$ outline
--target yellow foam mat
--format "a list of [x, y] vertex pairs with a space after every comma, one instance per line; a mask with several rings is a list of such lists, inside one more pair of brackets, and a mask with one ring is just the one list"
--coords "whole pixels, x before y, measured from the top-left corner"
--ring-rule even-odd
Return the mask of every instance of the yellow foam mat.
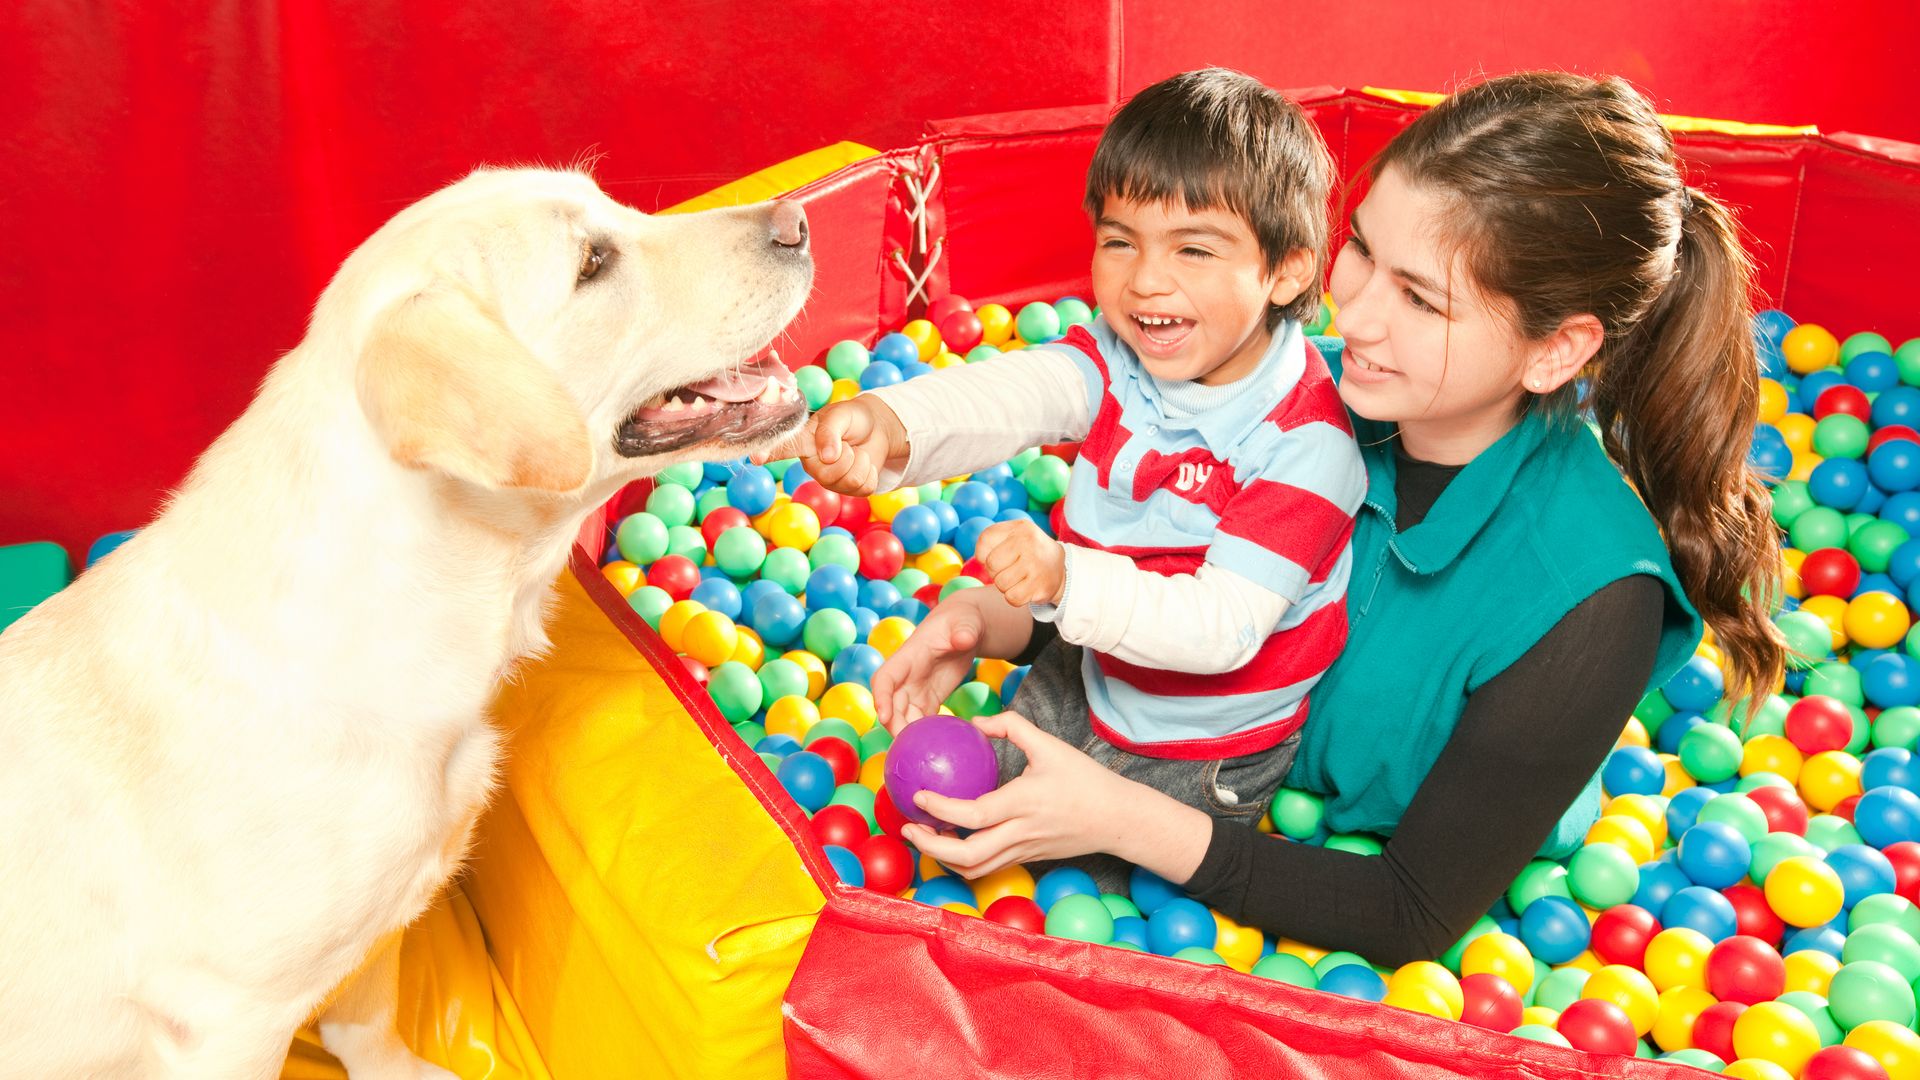
[[[1818, 135], [1819, 131], [1816, 125], [1787, 125], [1755, 123], [1667, 114], [1660, 114], [1661, 121], [1671, 132], [1700, 132], [1743, 137], [1788, 137]], [[1445, 94], [1434, 92], [1368, 87], [1362, 87], [1362, 92], [1386, 100], [1426, 107], [1430, 107], [1445, 99]]]
[[[495, 721], [508, 736], [502, 786], [482, 822], [468, 873], [409, 933], [403, 942], [401, 1032], [417, 1052], [471, 1080], [567, 1080], [612, 1077], [783, 1077], [780, 1001], [823, 900], [789, 839], [627, 638], [568, 573], [561, 578], [549, 658], [528, 667], [498, 698]], [[285, 1080], [334, 1080], [344, 1074], [304, 1031], [283, 1072]]]

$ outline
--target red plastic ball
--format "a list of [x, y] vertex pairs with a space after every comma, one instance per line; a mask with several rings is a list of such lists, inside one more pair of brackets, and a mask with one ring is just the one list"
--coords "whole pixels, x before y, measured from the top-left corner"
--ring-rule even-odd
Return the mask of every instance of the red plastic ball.
[[1799, 1080], [1888, 1080], [1888, 1074], [1878, 1061], [1861, 1049], [1844, 1045], [1833, 1045], [1821, 1049], [1808, 1059], [1799, 1076]]
[[1823, 419], [1828, 416], [1842, 413], [1856, 417], [1864, 422], [1871, 423], [1871, 405], [1864, 391], [1855, 386], [1843, 384], [1831, 387], [1821, 393], [1815, 401], [1813, 413], [1816, 420]]
[[1460, 1020], [1480, 1027], [1502, 1032], [1510, 1032], [1521, 1023], [1523, 1008], [1521, 996], [1508, 981], [1495, 974], [1482, 972], [1465, 976], [1460, 982], [1464, 1005]]
[[861, 762], [858, 753], [844, 740], [835, 736], [826, 736], [807, 744], [806, 748], [825, 759], [832, 768], [836, 785], [852, 783], [858, 779]]
[[1912, 902], [1920, 892], [1920, 842], [1910, 841], [1900, 841], [1881, 850], [1893, 865], [1896, 878], [1896, 893]]
[[689, 656], [680, 656], [679, 658], [688, 675], [692, 678], [696, 685], [703, 688], [708, 685], [710, 677], [709, 669], [701, 662]]
[[872, 833], [865, 818], [855, 807], [839, 804], [829, 804], [814, 814], [810, 822], [815, 835], [823, 845], [836, 845], [852, 851]]
[[967, 298], [957, 295], [949, 294], [929, 303], [923, 316], [938, 326], [947, 318], [957, 312], [972, 312], [973, 306]]
[[984, 327], [981, 321], [972, 311], [955, 311], [942, 319], [937, 323], [945, 347], [954, 353], [963, 353], [979, 345], [983, 338]]
[[674, 601], [686, 600], [701, 581], [700, 569], [688, 558], [678, 555], [667, 555], [654, 562], [647, 572], [647, 584], [661, 589], [669, 594]]
[[1786, 975], [1782, 956], [1764, 940], [1743, 933], [1718, 942], [1709, 953], [1706, 964], [1707, 988], [1721, 1003], [1735, 1002], [1749, 1005], [1776, 999], [1784, 991]]
[[810, 480], [801, 484], [792, 494], [792, 501], [809, 507], [814, 511], [818, 520], [823, 523], [835, 522], [841, 511], [842, 496], [823, 487], [817, 482]]
[[700, 530], [709, 551], [713, 548], [721, 534], [730, 528], [751, 526], [751, 519], [742, 511], [730, 505], [713, 509], [701, 522]]
[[885, 581], [899, 574], [905, 562], [906, 553], [899, 540], [888, 530], [883, 527], [869, 530], [859, 537], [856, 543], [860, 558], [859, 573], [870, 579]]
[[989, 905], [982, 915], [988, 920], [1036, 933], [1043, 933], [1045, 924], [1045, 914], [1034, 900], [1025, 896], [1010, 894], [999, 898]]
[[1849, 599], [1859, 585], [1862, 571], [1856, 559], [1846, 549], [1836, 547], [1819, 549], [1807, 554], [1799, 570], [1802, 586], [1809, 596], [1828, 595]]
[[875, 821], [880, 827], [883, 834], [897, 839], [907, 819], [902, 815], [883, 785], [876, 791], [875, 808]]
[[1888, 441], [1903, 440], [1920, 444], [1920, 432], [1907, 425], [1888, 425], [1873, 432], [1868, 443], [1868, 456]]
[[1784, 786], [1766, 785], [1747, 791], [1748, 798], [1761, 808], [1766, 818], [1769, 832], [1784, 832], [1804, 836], [1810, 817], [1808, 809], [1803, 801], [1793, 789]]
[[1644, 966], [1645, 953], [1650, 940], [1662, 930], [1662, 926], [1650, 912], [1633, 904], [1620, 904], [1605, 910], [1594, 920], [1589, 946], [1604, 963], [1629, 965], [1637, 970]]
[[992, 576], [985, 566], [976, 559], [969, 559], [964, 562], [960, 574], [972, 577], [983, 583], [991, 583]]
[[1726, 1061], [1736, 1060], [1738, 1056], [1733, 1047], [1732, 1037], [1735, 1021], [1749, 1008], [1746, 1004], [1730, 1001], [1721, 1001], [1705, 1009], [1695, 1021], [1693, 1036], [1694, 1045]]
[[[840, 501], [840, 515], [831, 523], [856, 534], [872, 519], [870, 501], [864, 496], [842, 495]], [[823, 528], [828, 523], [823, 519]]]
[[[912, 882], [914, 863], [912, 852], [902, 841], [890, 835], [870, 835], [859, 841], [853, 849], [865, 872], [865, 887], [889, 894], [898, 894]], [[883, 801], [891, 808], [891, 800], [877, 800], [876, 807]]]
[[1827, 812], [1832, 815], [1840, 818], [1850, 823], [1853, 822], [1856, 808], [1862, 797], [1861, 795], [1851, 795], [1843, 799]]
[[1044, 454], [1060, 458], [1070, 465], [1076, 462], [1080, 443], [1044, 444], [1041, 449]]
[[1760, 887], [1744, 882], [1724, 888], [1721, 893], [1732, 903], [1736, 917], [1736, 934], [1765, 942], [1771, 950], [1778, 950], [1785, 933], [1785, 923], [1772, 909]]
[[1843, 749], [1850, 743], [1853, 732], [1853, 719], [1845, 705], [1837, 699], [1822, 695], [1813, 695], [1802, 699], [1791, 706], [1784, 720], [1785, 736], [1802, 752], [1809, 755], [1826, 751]]
[[931, 583], [919, 589], [913, 597], [931, 608], [939, 603], [941, 590], [943, 586]]
[[1573, 1002], [1560, 1014], [1556, 1027], [1574, 1048], [1588, 1052], [1633, 1055], [1637, 1049], [1638, 1039], [1630, 1018], [1620, 1006], [1611, 1001], [1598, 998], [1585, 998]]

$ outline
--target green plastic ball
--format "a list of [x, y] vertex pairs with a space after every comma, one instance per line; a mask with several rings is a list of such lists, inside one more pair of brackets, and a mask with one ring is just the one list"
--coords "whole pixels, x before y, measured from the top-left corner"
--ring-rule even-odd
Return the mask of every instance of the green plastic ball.
[[1355, 964], [1371, 969], [1371, 965], [1364, 958], [1353, 952], [1341, 950], [1336, 950], [1327, 953], [1312, 965], [1317, 978], [1324, 979], [1327, 973], [1340, 966]]
[[1639, 887], [1639, 870], [1631, 855], [1616, 844], [1588, 844], [1576, 853], [1570, 861], [1568, 882], [1575, 899], [1589, 907], [1602, 910], [1630, 901]]
[[696, 503], [696, 519], [703, 522], [716, 510], [730, 505], [725, 486], [716, 486], [697, 496]]
[[1554, 1028], [1542, 1024], [1531, 1023], [1518, 1026], [1510, 1033], [1515, 1036], [1558, 1047], [1571, 1048], [1571, 1043]]
[[1848, 548], [1859, 563], [1862, 570], [1869, 573], [1882, 573], [1886, 571], [1894, 551], [1910, 539], [1908, 531], [1895, 522], [1875, 520], [1867, 524], [1851, 536]]
[[1734, 791], [1716, 795], [1702, 806], [1696, 820], [1700, 823], [1716, 822], [1728, 825], [1741, 835], [1751, 845], [1768, 834], [1770, 826], [1763, 810], [1748, 796]]
[[1743, 741], [1749, 741], [1763, 734], [1784, 735], [1784, 720], [1791, 703], [1779, 694], [1769, 694], [1751, 719], [1744, 719]]
[[1572, 899], [1571, 889], [1567, 881], [1567, 867], [1551, 860], [1534, 859], [1523, 868], [1510, 885], [1506, 894], [1510, 907], [1517, 917], [1535, 900], [1543, 896], [1554, 895]]
[[1851, 414], [1834, 413], [1816, 422], [1812, 438], [1813, 450], [1823, 458], [1859, 458], [1864, 455], [1872, 434], [1866, 422]]
[[1002, 705], [997, 695], [984, 683], [973, 681], [957, 687], [944, 703], [955, 715], [970, 720], [980, 716], [996, 714], [1002, 710]]
[[[1689, 1047], [1664, 1054], [1661, 1059], [1689, 1066], [1711, 1073], [1723, 1073], [1726, 1063], [1710, 1052], [1696, 1047]], [[1526, 1025], [1544, 1030], [1552, 1030], [1539, 1025]]]
[[1130, 941], [1124, 940], [1111, 940], [1105, 943], [1107, 947], [1124, 951], [1128, 951], [1142, 953], [1146, 952], [1140, 946]]
[[1476, 939], [1488, 933], [1498, 930], [1498, 925], [1490, 916], [1481, 915], [1469, 928], [1440, 958], [1439, 962], [1455, 975], [1459, 975], [1463, 954], [1467, 947]]
[[1799, 515], [1817, 505], [1810, 493], [1808, 485], [1805, 481], [1788, 480], [1778, 484], [1772, 491], [1772, 516], [1775, 522], [1783, 528], [1789, 528]]
[[726, 661], [711, 670], [707, 691], [723, 715], [731, 722], [748, 721], [762, 706], [764, 691], [754, 671], [738, 661]]
[[668, 530], [666, 523], [651, 513], [641, 512], [630, 515], [621, 522], [616, 533], [616, 544], [623, 559], [644, 567], [664, 556], [667, 552]]
[[1578, 1000], [1590, 976], [1590, 972], [1577, 968], [1561, 968], [1551, 972], [1540, 986], [1535, 996], [1535, 1004], [1552, 1009], [1557, 1012], [1564, 1011], [1573, 1001]]
[[890, 749], [893, 739], [885, 727], [877, 724], [861, 735], [858, 747], [859, 756], [863, 762], [879, 752]]
[[1141, 917], [1141, 913], [1137, 906], [1127, 897], [1116, 894], [1101, 894], [1100, 899], [1115, 919], [1123, 917]]
[[629, 605], [649, 626], [657, 631], [661, 617], [674, 601], [669, 593], [655, 586], [641, 586], [628, 595], [627, 600]]
[[1878, 962], [1861, 961], [1844, 965], [1833, 976], [1828, 992], [1828, 1004], [1836, 1024], [1848, 1031], [1871, 1020], [1885, 1020], [1901, 1026], [1911, 1026], [1915, 1015], [1915, 999], [1912, 987], [1896, 970]]
[[1829, 547], [1844, 547], [1847, 539], [1847, 518], [1839, 511], [1828, 507], [1816, 506], [1798, 515], [1788, 529], [1789, 539], [1793, 546], [1805, 552], [1810, 552]]
[[799, 596], [803, 591], [812, 570], [807, 554], [792, 548], [777, 548], [767, 552], [760, 571], [761, 579], [776, 582], [790, 595]]
[[802, 638], [805, 647], [830, 665], [841, 651], [856, 641], [856, 627], [850, 615], [837, 609], [822, 609], [809, 615], [803, 627]]
[[1380, 854], [1384, 846], [1379, 839], [1362, 834], [1335, 834], [1327, 839], [1324, 846], [1329, 849], [1342, 851], [1364, 856], [1375, 856]]
[[695, 500], [691, 491], [682, 485], [662, 484], [655, 487], [648, 497], [645, 509], [669, 527], [688, 525], [692, 520]]
[[1020, 478], [1030, 497], [1034, 502], [1048, 507], [1060, 500], [1066, 492], [1072, 468], [1062, 459], [1048, 455], [1044, 455], [1029, 463]]
[[1282, 788], [1271, 803], [1269, 812], [1276, 830], [1286, 837], [1300, 841], [1308, 840], [1317, 834], [1324, 819], [1324, 800], [1319, 795], [1299, 789]]
[[1324, 335], [1332, 321], [1333, 316], [1330, 307], [1323, 301], [1317, 307], [1316, 311], [1312, 318], [1304, 325], [1303, 329], [1306, 334], [1312, 336]]
[[1203, 964], [1225, 966], [1227, 961], [1212, 949], [1202, 946], [1186, 946], [1172, 954], [1173, 959], [1183, 960]]
[[1114, 917], [1099, 897], [1082, 894], [1069, 894], [1056, 900], [1046, 914], [1044, 932], [1050, 936], [1104, 945], [1113, 939]]
[[1839, 847], [1862, 844], [1862, 838], [1853, 824], [1845, 819], [1831, 814], [1817, 814], [1810, 819], [1806, 832], [1806, 840], [1825, 853], [1830, 853]]
[[680, 462], [660, 471], [654, 478], [657, 485], [670, 484], [691, 490], [700, 484], [704, 475], [704, 468], [701, 462]]
[[1038, 301], [1025, 305], [1017, 315], [1015, 323], [1018, 336], [1027, 343], [1034, 344], [1050, 341], [1060, 336], [1063, 330], [1058, 313], [1052, 305]]
[[984, 344], [974, 346], [964, 356], [965, 361], [970, 364], [979, 362], [1000, 356], [1001, 352], [996, 346]]
[[732, 725], [734, 732], [746, 746], [751, 747], [757, 744], [766, 734], [764, 726], [759, 723], [751, 721], [737, 722]]
[[744, 578], [759, 572], [767, 557], [768, 551], [766, 540], [750, 526], [737, 526], [725, 530], [716, 538], [713, 549], [713, 556], [719, 569], [734, 578]]
[[1832, 651], [1832, 632], [1827, 623], [1812, 612], [1797, 610], [1779, 615], [1774, 620], [1776, 627], [1782, 632], [1789, 654], [1787, 658], [1789, 666], [1801, 670], [1809, 669], [1818, 663]]
[[827, 352], [824, 363], [826, 373], [832, 380], [849, 379], [856, 381], [871, 361], [870, 352], [858, 341], [844, 340], [832, 346]]
[[827, 371], [817, 366], [805, 366], [794, 372], [796, 385], [806, 402], [809, 410], [816, 411], [824, 407], [831, 398], [833, 380]]
[[1865, 896], [1853, 907], [1848, 917], [1848, 932], [1855, 932], [1873, 925], [1891, 925], [1916, 940], [1920, 940], [1920, 907], [1906, 898], [1894, 893], [1883, 893]]
[[848, 806], [860, 812], [867, 822], [871, 834], [877, 834], [881, 831], [876, 814], [876, 791], [856, 782], [837, 785], [828, 805], [843, 805]]
[[[1872, 743], [1876, 748], [1891, 747], [1914, 749], [1920, 742], [1920, 709], [1913, 706], [1897, 706], [1883, 710], [1873, 722], [1871, 736]], [[1915, 640], [1910, 633], [1909, 647]]]
[[764, 466], [772, 476], [775, 481], [782, 481], [790, 468], [797, 464], [797, 458], [784, 458], [767, 462]]
[[1794, 785], [1779, 774], [1761, 771], [1740, 777], [1735, 786], [1735, 792], [1745, 794], [1762, 787], [1776, 787], [1788, 790], [1794, 790]]
[[965, 589], [982, 587], [984, 583], [978, 579], [968, 575], [956, 575], [940, 588], [939, 599], [944, 600], [954, 593]]
[[1659, 690], [1654, 690], [1647, 693], [1637, 705], [1632, 715], [1639, 720], [1650, 737], [1656, 733], [1667, 718], [1675, 714], [1676, 710]]
[[828, 717], [815, 722], [807, 731], [802, 741], [802, 746], [808, 746], [824, 738], [837, 738], [851, 746], [858, 744], [859, 736], [851, 723], [835, 717]]
[[1739, 738], [1730, 730], [1711, 723], [1695, 725], [1679, 742], [1678, 755], [1682, 765], [1690, 775], [1701, 783], [1710, 784], [1725, 780], [1736, 774], [1742, 759], [1742, 748]]
[[[1860, 673], [1846, 662], [1828, 662], [1817, 665], [1808, 675], [1803, 691], [1806, 696], [1828, 696], [1854, 707], [1862, 707], [1865, 702], [1863, 683]], [[1856, 717], [1856, 731], [1864, 731], [1866, 726], [1858, 722], [1860, 718]]]
[[1007, 463], [1014, 476], [1021, 477], [1029, 465], [1045, 455], [1039, 447], [1029, 447], [1013, 457]]
[[857, 574], [860, 558], [857, 542], [849, 537], [836, 534], [819, 537], [808, 553], [809, 566], [815, 570], [830, 565], [837, 565]]
[[1901, 381], [1906, 385], [1920, 386], [1920, 338], [1913, 338], [1902, 344], [1894, 353], [1894, 357]]
[[1317, 989], [1318, 979], [1311, 965], [1297, 955], [1276, 952], [1261, 958], [1252, 968], [1250, 973], [1255, 976], [1309, 989]]
[[756, 674], [764, 689], [764, 700], [770, 703], [789, 696], [805, 696], [809, 688], [809, 680], [806, 671], [793, 661], [777, 657], [766, 661]]
[[1824, 852], [1801, 836], [1786, 832], [1769, 833], [1751, 844], [1750, 882], [1758, 886], [1763, 886], [1766, 878], [1777, 864], [1787, 858], [1796, 857], [1807, 857], [1822, 859]]
[[1777, 1000], [1799, 1011], [1812, 1022], [1822, 1047], [1834, 1045], [1842, 1041], [1845, 1035], [1832, 1015], [1827, 998], [1810, 991], [1790, 991], [1781, 995]]
[[1863, 331], [1852, 334], [1842, 341], [1839, 356], [1840, 362], [1844, 365], [1863, 353], [1871, 352], [1890, 353], [1894, 350], [1891, 343], [1884, 335], [1871, 331]]
[[1060, 325], [1063, 330], [1068, 327], [1090, 324], [1093, 319], [1093, 311], [1084, 301], [1076, 297], [1066, 297], [1056, 302], [1053, 306]]
[[1860, 961], [1872, 961], [1884, 964], [1898, 972], [1903, 980], [1910, 984], [1920, 977], [1920, 943], [1904, 930], [1889, 923], [1875, 923], [1863, 926], [1849, 933], [1846, 937], [1841, 958], [1844, 964]]
[[921, 589], [931, 583], [931, 578], [924, 572], [916, 568], [908, 567], [903, 569], [891, 579], [890, 584], [904, 597], [912, 597]]
[[703, 565], [709, 553], [706, 544], [704, 536], [699, 529], [690, 525], [675, 525], [668, 529], [668, 553], [690, 559], [696, 566]]

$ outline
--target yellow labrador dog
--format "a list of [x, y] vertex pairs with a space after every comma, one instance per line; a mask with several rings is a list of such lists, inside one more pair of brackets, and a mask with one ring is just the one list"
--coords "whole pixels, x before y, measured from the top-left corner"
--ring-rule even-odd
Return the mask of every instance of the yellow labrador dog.
[[319, 301], [303, 343], [275, 365], [249, 409], [204, 454], [162, 515], [127, 544], [0, 635], [0, 1078], [255, 1078], [275, 1076], [296, 1028], [311, 1017], [355, 1080], [450, 1076], [410, 1054], [394, 1032], [397, 938], [457, 869], [493, 782], [499, 741], [485, 713], [498, 681], [541, 648], [552, 585], [586, 516], [624, 484], [679, 461], [740, 456], [792, 433], [807, 412], [788, 370], [765, 351], [807, 297], [813, 275], [804, 213], [792, 202], [654, 218], [612, 201], [582, 174], [540, 170], [485, 170], [406, 208], [350, 256]]

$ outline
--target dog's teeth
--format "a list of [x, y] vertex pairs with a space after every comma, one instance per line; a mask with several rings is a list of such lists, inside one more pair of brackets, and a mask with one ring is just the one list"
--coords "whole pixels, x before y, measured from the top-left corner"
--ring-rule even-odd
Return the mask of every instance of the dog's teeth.
[[662, 410], [668, 412], [674, 412], [683, 411], [686, 407], [677, 396], [667, 399], [663, 406], [661, 406]]
[[708, 411], [711, 405], [709, 400], [703, 397], [695, 396], [688, 406], [688, 411], [693, 412], [703, 412]]
[[770, 378], [758, 399], [762, 404], [777, 404], [781, 399], [781, 387]]

